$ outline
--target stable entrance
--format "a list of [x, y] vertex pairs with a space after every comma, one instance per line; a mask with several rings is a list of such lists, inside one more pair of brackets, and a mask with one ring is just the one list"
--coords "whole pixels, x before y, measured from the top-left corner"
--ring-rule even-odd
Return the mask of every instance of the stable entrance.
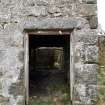
[[46, 34], [42, 34], [30, 33], [25, 36], [25, 48], [26, 52], [25, 57], [25, 77], [26, 95], [26, 103], [30, 104], [29, 105], [33, 104], [38, 105], [70, 105], [70, 35], [68, 34], [61, 34], [63, 35], [52, 33]]

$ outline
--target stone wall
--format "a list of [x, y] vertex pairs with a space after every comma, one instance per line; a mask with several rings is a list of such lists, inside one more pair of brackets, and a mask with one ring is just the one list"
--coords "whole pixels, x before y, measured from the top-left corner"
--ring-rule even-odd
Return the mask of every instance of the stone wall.
[[73, 104], [76, 105], [96, 105], [96, 81], [98, 65], [97, 66], [98, 59], [97, 32], [97, 13], [96, 0], [0, 0], [0, 59], [0, 105], [24, 105], [25, 103], [25, 96], [24, 75], [24, 50], [23, 39], [25, 34], [24, 33], [24, 29], [27, 30], [32, 29], [36, 30], [41, 29], [68, 29], [72, 30], [71, 42], [73, 50], [72, 49], [73, 59], [73, 78], [74, 78], [72, 82], [73, 84]]
[[[84, 34], [79, 30], [77, 31], [76, 31], [74, 35], [75, 35], [75, 36], [73, 40], [74, 46], [74, 93], [73, 91], [74, 97], [74, 105], [96, 105], [97, 99], [97, 78], [98, 62], [98, 47], [97, 45], [98, 41], [97, 32], [94, 32], [97, 30], [90, 30], [92, 31], [86, 30], [85, 30]], [[78, 33], [78, 38], [77, 36]]]

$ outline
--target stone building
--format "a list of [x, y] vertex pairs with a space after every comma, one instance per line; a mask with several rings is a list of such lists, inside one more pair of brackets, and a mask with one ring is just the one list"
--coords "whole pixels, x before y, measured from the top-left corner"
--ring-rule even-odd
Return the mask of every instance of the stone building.
[[[104, 84], [105, 82], [101, 83], [100, 82], [104, 78], [101, 78], [104, 71], [104, 67], [105, 63], [102, 61], [104, 58], [104, 36], [98, 36], [98, 32], [97, 25], [98, 27], [97, 18], [97, 4], [96, 0], [0, 0], [0, 105], [24, 105], [27, 103], [29, 94], [28, 86], [29, 82], [29, 59], [30, 61], [29, 52], [30, 36], [34, 35], [39, 36], [45, 35], [45, 40], [48, 36], [46, 35], [64, 36], [69, 35], [70, 40], [68, 41], [70, 45], [70, 49], [69, 54], [70, 60], [69, 64], [70, 68], [68, 74], [70, 78], [70, 100], [72, 105], [96, 105], [98, 102], [98, 105], [104, 105], [104, 89], [105, 91]], [[32, 47], [34, 44], [34, 40], [31, 45]], [[101, 67], [99, 61], [101, 58]], [[102, 51], [98, 52], [100, 48]], [[103, 55], [99, 58], [99, 55]], [[58, 41], [57, 39], [54, 43]], [[99, 72], [98, 74], [98, 70], [100, 70]], [[98, 98], [98, 94], [100, 95]], [[99, 82], [98, 81], [99, 78]]]

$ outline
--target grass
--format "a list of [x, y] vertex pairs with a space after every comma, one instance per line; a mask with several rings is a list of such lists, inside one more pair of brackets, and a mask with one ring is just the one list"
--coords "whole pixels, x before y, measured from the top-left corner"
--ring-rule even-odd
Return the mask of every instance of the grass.
[[97, 89], [97, 105], [105, 105], [105, 47], [104, 43], [101, 42], [99, 46], [99, 62], [100, 66], [99, 64], [99, 69], [97, 73], [97, 84], [99, 87]]
[[39, 96], [33, 97], [30, 98], [30, 100], [29, 105], [70, 105], [70, 87], [67, 85], [69, 84], [67, 84], [63, 81], [56, 81], [58, 82], [54, 81], [50, 84], [49, 84], [47, 88], [48, 88], [48, 94], [49, 92], [48, 96], [44, 96], [44, 94]]
[[29, 105], [53, 105], [53, 102], [51, 100], [47, 100], [45, 101], [38, 99], [40, 100], [36, 99], [38, 100], [34, 100], [29, 103]]
[[[52, 95], [48, 96], [43, 96], [42, 98], [42, 96], [30, 99], [29, 105], [70, 105], [70, 94], [69, 96], [70, 92], [69, 91], [69, 87], [65, 87], [64, 85], [60, 86], [61, 87], [57, 86], [50, 89], [54, 92], [62, 91], [61, 92], [61, 94], [56, 96]], [[53, 100], [57, 99], [57, 101], [56, 102]], [[59, 102], [63, 104], [57, 104], [55, 103], [60, 103]]]
[[[59, 105], [61, 104], [56, 104], [51, 97], [45, 100], [41, 99], [35, 99], [30, 101], [29, 104], [30, 105]], [[61, 105], [70, 105], [70, 102], [68, 98], [66, 97], [61, 100], [59, 101], [63, 104]], [[58, 103], [59, 103], [59, 102], [58, 101]]]

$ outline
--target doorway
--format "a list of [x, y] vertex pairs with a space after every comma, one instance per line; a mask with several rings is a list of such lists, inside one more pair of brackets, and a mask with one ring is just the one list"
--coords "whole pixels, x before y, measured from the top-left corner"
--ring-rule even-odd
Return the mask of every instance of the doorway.
[[28, 34], [25, 40], [26, 40], [27, 44], [26, 45], [26, 55], [25, 53], [27, 59], [25, 60], [27, 65], [28, 66], [25, 66], [27, 71], [25, 72], [26, 78], [25, 83], [27, 88], [26, 91], [26, 100], [29, 105], [33, 104], [34, 103], [38, 105], [61, 105], [70, 105], [70, 35], [42, 35]]

